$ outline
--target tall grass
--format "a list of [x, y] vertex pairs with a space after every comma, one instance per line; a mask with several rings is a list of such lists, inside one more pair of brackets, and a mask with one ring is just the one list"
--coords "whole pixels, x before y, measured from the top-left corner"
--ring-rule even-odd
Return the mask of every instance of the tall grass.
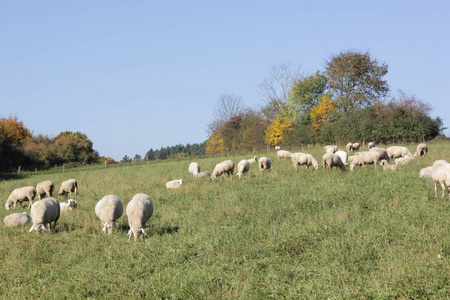
[[[63, 180], [74, 177], [78, 180], [80, 193], [77, 197], [78, 209], [61, 215], [55, 233], [28, 233], [28, 228], [7, 228], [0, 225], [0, 297], [10, 299], [14, 297], [56, 299], [89, 298], [121, 299], [126, 298], [234, 298], [250, 299], [275, 298], [450, 298], [449, 266], [450, 248], [450, 198], [434, 198], [433, 182], [418, 178], [419, 170], [439, 159], [450, 161], [450, 143], [432, 141], [429, 154], [412, 162], [393, 173], [369, 166], [350, 172], [305, 169], [301, 166], [297, 172], [288, 160], [278, 161], [274, 153], [255, 153], [259, 156], [267, 155], [273, 162], [271, 171], [260, 173], [255, 164], [251, 165], [250, 173], [242, 178], [194, 179], [189, 176], [187, 160], [68, 170], [62, 172], [30, 173], [23, 179], [0, 181], [0, 198], [6, 200], [12, 189], [49, 179], [54, 181], [57, 189]], [[136, 243], [127, 241], [127, 221], [124, 215], [118, 221], [118, 229], [110, 236], [104, 235], [94, 212], [95, 203], [106, 194], [116, 194], [126, 205], [136, 193], [146, 193], [152, 198], [155, 208], [154, 216], [150, 219], [147, 238]], [[236, 164], [243, 156], [205, 158], [198, 160], [202, 169], [211, 171], [217, 162], [231, 157]], [[179, 190], [167, 190], [164, 185], [167, 180], [185, 178], [185, 184]], [[323, 148], [302, 149], [321, 160]], [[2, 207], [0, 217], [27, 209], [7, 211]]]

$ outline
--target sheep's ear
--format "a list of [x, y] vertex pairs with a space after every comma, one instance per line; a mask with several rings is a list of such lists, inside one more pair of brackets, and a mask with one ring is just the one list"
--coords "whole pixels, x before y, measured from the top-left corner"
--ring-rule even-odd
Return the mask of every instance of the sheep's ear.
[[146, 234], [144, 230], [144, 228], [141, 228], [140, 230], [143, 235], [146, 236]]
[[33, 224], [29, 231], [29, 232], [33, 231], [35, 225]]
[[41, 229], [47, 232], [48, 232], [47, 228], [42, 224], [40, 226]]

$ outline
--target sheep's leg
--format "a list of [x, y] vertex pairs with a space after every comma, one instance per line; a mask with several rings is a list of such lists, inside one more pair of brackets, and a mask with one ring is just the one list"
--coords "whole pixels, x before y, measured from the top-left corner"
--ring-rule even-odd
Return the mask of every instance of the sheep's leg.
[[445, 195], [445, 184], [443, 183], [441, 183], [442, 193], [442, 199], [444, 199]]
[[437, 182], [434, 182], [434, 185], [435, 197], [438, 198], [437, 193]]

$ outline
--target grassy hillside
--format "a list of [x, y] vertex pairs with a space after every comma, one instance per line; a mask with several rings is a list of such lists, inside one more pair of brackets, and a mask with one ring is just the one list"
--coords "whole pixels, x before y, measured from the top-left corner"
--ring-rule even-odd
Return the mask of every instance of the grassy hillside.
[[[56, 191], [64, 179], [76, 178], [79, 184], [78, 209], [61, 215], [55, 233], [27, 233], [31, 225], [20, 229], [0, 227], [0, 297], [10, 300], [14, 297], [55, 299], [76, 298], [96, 298], [121, 299], [125, 297], [218, 299], [227, 298], [257, 299], [266, 298], [379, 298], [389, 297], [450, 298], [450, 198], [434, 198], [433, 182], [418, 178], [419, 169], [430, 165], [437, 159], [450, 160], [450, 142], [430, 142], [428, 155], [400, 168], [397, 173], [383, 172], [380, 166], [375, 171], [372, 165], [349, 172], [305, 169], [301, 166], [296, 173], [289, 160], [277, 161], [275, 152], [255, 154], [269, 156], [273, 161], [272, 170], [261, 174], [253, 163], [248, 175], [242, 178], [192, 179], [187, 172], [189, 161], [170, 161], [68, 170], [64, 172], [30, 173], [24, 179], [0, 181], [1, 219], [10, 213], [29, 209], [4, 210], [3, 205], [12, 189], [49, 179], [54, 181]], [[110, 236], [104, 235], [94, 212], [95, 203], [105, 195], [116, 194], [126, 205], [136, 193], [147, 193], [154, 202], [155, 212], [146, 231], [149, 237], [138, 242], [127, 241], [128, 226], [125, 214], [118, 221], [118, 229]], [[197, 160], [203, 170], [212, 171], [216, 163], [228, 158], [215, 157]], [[167, 180], [185, 178], [185, 185], [177, 190], [167, 190], [164, 185]], [[320, 162], [323, 152], [321, 148], [295, 149], [311, 153]], [[251, 158], [253, 154], [229, 157], [236, 163], [243, 158]], [[413, 153], [416, 145], [408, 145]]]

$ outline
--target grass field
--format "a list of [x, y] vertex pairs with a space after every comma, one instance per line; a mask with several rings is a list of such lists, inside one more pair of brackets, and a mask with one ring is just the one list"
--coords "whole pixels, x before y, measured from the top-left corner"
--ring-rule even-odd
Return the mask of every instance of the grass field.
[[[61, 215], [55, 233], [27, 233], [32, 225], [21, 228], [6, 228], [0, 224], [0, 299], [26, 298], [57, 299], [89, 298], [96, 299], [130, 299], [149, 298], [203, 299], [326, 298], [357, 299], [400, 298], [450, 298], [450, 198], [435, 198], [431, 180], [419, 179], [419, 170], [439, 159], [450, 161], [450, 142], [428, 142], [429, 153], [393, 173], [371, 166], [350, 171], [299, 168], [297, 173], [288, 160], [278, 161], [275, 152], [254, 154], [258, 156], [267, 155], [273, 162], [271, 171], [261, 173], [251, 164], [250, 173], [242, 178], [192, 179], [187, 171], [189, 160], [169, 161], [101, 167], [88, 167], [71, 170], [29, 173], [24, 178], [0, 181], [1, 219], [11, 212], [21, 212], [28, 209], [5, 210], [3, 204], [13, 189], [49, 179], [55, 182], [56, 192], [63, 179], [76, 178], [79, 184], [78, 209]], [[118, 221], [118, 229], [110, 237], [101, 233], [101, 224], [94, 214], [94, 206], [104, 195], [115, 194], [126, 205], [136, 193], [147, 193], [152, 199], [156, 210], [146, 230], [148, 238], [136, 242], [127, 240], [128, 223], [124, 214]], [[197, 159], [203, 170], [212, 171], [216, 163], [229, 158], [223, 157]], [[185, 184], [179, 190], [167, 190], [164, 185], [167, 180], [185, 178]], [[324, 150], [317, 147], [292, 150], [311, 153], [320, 162]], [[243, 158], [251, 158], [253, 154], [228, 157], [236, 163]], [[407, 145], [413, 153], [416, 145]]]

